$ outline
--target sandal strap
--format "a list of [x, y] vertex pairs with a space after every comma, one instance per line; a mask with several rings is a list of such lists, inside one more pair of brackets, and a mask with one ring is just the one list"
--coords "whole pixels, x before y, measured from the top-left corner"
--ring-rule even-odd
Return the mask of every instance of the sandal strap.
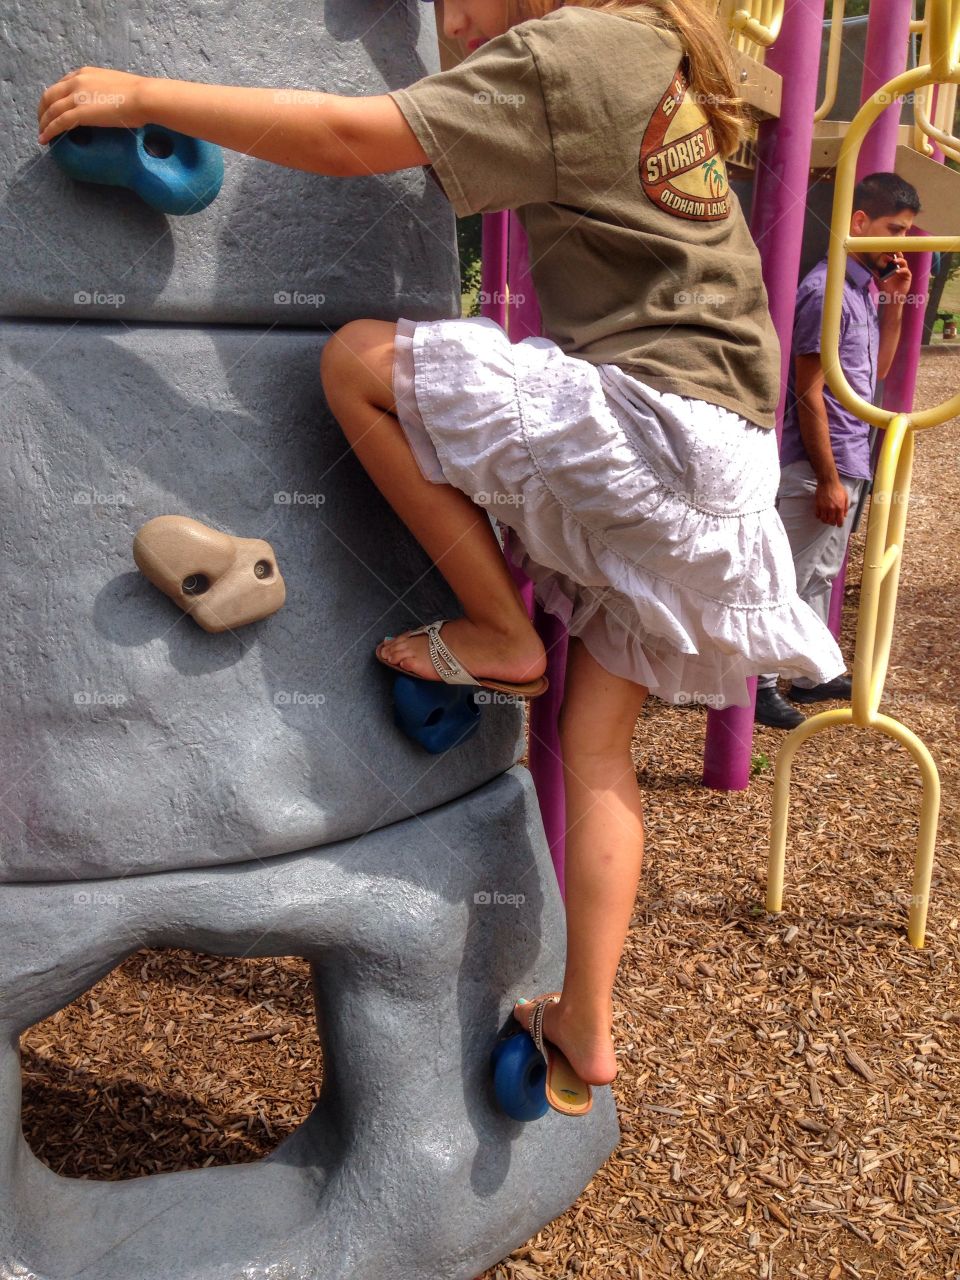
[[538, 1051], [544, 1056], [542, 1026], [546, 1006], [551, 1003], [559, 1003], [559, 998], [555, 996], [545, 996], [536, 1002], [529, 1028], [529, 1032]]
[[441, 638], [439, 632], [446, 619], [442, 619], [424, 625], [409, 632], [410, 635], [428, 634], [429, 656], [440, 680], [445, 683], [459, 685], [468, 685], [480, 687], [477, 681], [463, 666], [454, 654]]

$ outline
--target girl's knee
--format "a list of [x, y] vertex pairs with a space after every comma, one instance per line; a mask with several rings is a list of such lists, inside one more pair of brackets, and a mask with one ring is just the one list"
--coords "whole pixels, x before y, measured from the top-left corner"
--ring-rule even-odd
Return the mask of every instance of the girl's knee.
[[364, 320], [353, 320], [342, 326], [327, 340], [322, 351], [320, 361], [322, 377], [326, 377], [333, 368], [338, 368], [360, 359], [368, 344], [368, 334], [367, 325], [371, 322]]
[[358, 319], [346, 323], [329, 338], [322, 351], [320, 361], [321, 380], [326, 390], [334, 384], [341, 386], [345, 380], [376, 392], [377, 401], [391, 398], [393, 355], [396, 326], [389, 322], [365, 319]]

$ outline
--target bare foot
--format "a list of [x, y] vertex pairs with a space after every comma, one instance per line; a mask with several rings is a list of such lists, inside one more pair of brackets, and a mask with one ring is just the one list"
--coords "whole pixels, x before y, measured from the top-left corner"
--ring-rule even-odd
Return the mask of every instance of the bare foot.
[[[445, 622], [440, 631], [440, 639], [449, 646], [464, 668], [477, 678], [495, 679], [513, 683], [533, 681], [544, 673], [546, 666], [546, 654], [542, 643], [532, 625], [528, 623], [525, 630], [509, 633], [479, 627], [466, 618], [462, 617]], [[440, 680], [429, 656], [429, 637], [425, 634], [413, 636], [406, 633], [381, 643], [376, 650], [378, 656], [420, 678]]]
[[[542, 1028], [544, 1039], [553, 1043], [564, 1053], [573, 1068], [583, 1081], [592, 1085], [609, 1084], [617, 1075], [617, 1064], [609, 1021], [601, 1025], [580, 1025], [568, 1011], [561, 996], [560, 1002], [547, 1004], [544, 1011]], [[528, 1030], [534, 1006], [532, 1002], [516, 1005], [513, 1012], [517, 1021]]]

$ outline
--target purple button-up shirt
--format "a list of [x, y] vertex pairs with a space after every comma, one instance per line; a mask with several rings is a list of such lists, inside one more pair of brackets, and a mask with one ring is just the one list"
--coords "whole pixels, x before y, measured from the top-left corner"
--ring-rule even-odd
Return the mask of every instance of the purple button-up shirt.
[[[842, 299], [839, 350], [840, 364], [851, 387], [865, 400], [873, 402], [876, 389], [879, 342], [879, 319], [876, 301], [870, 291], [871, 273], [851, 257], [847, 263]], [[796, 305], [780, 458], [782, 466], [801, 460], [810, 461], [800, 434], [795, 385], [795, 356], [819, 352], [827, 265], [826, 257], [808, 272], [799, 287]], [[838, 473], [850, 478], [870, 478], [869, 426], [839, 403], [825, 384], [824, 397], [832, 449]]]

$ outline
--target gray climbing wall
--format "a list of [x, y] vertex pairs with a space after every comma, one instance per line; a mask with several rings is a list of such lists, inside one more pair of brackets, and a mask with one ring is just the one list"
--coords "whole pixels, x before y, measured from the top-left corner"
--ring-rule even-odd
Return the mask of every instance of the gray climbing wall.
[[452, 213], [436, 183], [421, 170], [343, 180], [276, 166], [238, 153], [225, 151], [225, 179], [219, 196], [205, 211], [185, 218], [166, 218], [128, 191], [111, 191], [69, 180], [37, 143], [36, 105], [43, 88], [82, 65], [113, 67], [138, 74], [225, 84], [325, 91], [349, 95], [384, 93], [438, 69], [433, 8], [410, 0], [330, 0], [277, 7], [254, 0], [132, 0], [51, 0], [40, 13], [35, 4], [6, 0], [3, 23], [8, 66], [0, 91], [5, 128], [0, 132], [4, 241], [0, 310], [3, 314], [122, 321], [149, 320], [332, 327], [358, 316], [428, 318], [458, 314], [458, 279]]
[[[0, 954], [5, 988], [0, 1028], [0, 1276], [96, 1277], [107, 1280], [470, 1280], [571, 1204], [619, 1139], [613, 1100], [604, 1088], [587, 1119], [572, 1120], [554, 1113], [526, 1126], [508, 1119], [494, 1107], [487, 1064], [491, 1046], [519, 991], [550, 989], [559, 969], [563, 917], [529, 773], [517, 768], [457, 802], [362, 838], [257, 864], [67, 884], [7, 886], [0, 895]], [[225, 954], [301, 954], [313, 963], [325, 1060], [324, 1091], [309, 1120], [265, 1160], [249, 1165], [103, 1183], [60, 1178], [34, 1158], [18, 1133], [17, 1032], [82, 992], [143, 940]]]
[[[36, 143], [35, 106], [44, 87], [83, 63], [215, 82], [370, 93], [410, 82], [437, 67], [431, 9], [414, 1], [342, 0], [277, 9], [243, 0], [169, 0], [157, 5], [58, 0], [46, 6], [6, 5], [0, 184], [6, 239], [0, 278], [2, 585], [0, 716], [5, 789], [0, 846], [0, 1276], [114, 1280], [328, 1280], [470, 1280], [573, 1202], [619, 1137], [611, 1093], [603, 1088], [589, 1117], [514, 1124], [495, 1108], [488, 1055], [517, 995], [556, 988], [564, 970], [563, 914], [529, 774], [514, 765], [522, 750], [522, 713], [510, 704], [486, 707], [479, 732], [460, 749], [432, 757], [393, 726], [390, 676], [372, 652], [382, 635], [458, 611], [449, 589], [357, 464], [323, 401], [317, 365], [327, 335], [353, 317], [454, 316], [459, 308], [454, 220], [437, 187], [420, 170], [370, 179], [331, 180], [226, 152], [223, 191], [202, 214], [165, 218], [127, 192], [72, 183]], [[18, 1034], [73, 999], [138, 948], [169, 945], [222, 954], [303, 955], [313, 963], [324, 1068], [324, 1093], [306, 1123], [264, 1162], [109, 1183], [59, 1178], [31, 1154], [19, 1132]], [[288, 586], [280, 612], [233, 633], [206, 634], [136, 572], [131, 540], [144, 521], [161, 514], [186, 514], [233, 535], [269, 540]]]
[[[8, 675], [0, 691], [3, 773], [22, 780], [6, 799], [0, 880], [62, 879], [64, 872], [91, 877], [259, 859], [333, 841], [406, 818], [465, 793], [511, 766], [522, 752], [522, 712], [510, 703], [487, 707], [474, 737], [447, 756], [431, 756], [394, 727], [391, 711], [392, 674], [373, 655], [381, 636], [459, 610], [444, 582], [374, 488], [326, 411], [316, 365], [322, 341], [303, 330], [18, 322], [2, 326], [0, 373], [4, 386], [4, 466], [0, 471], [5, 551], [0, 580], [14, 607], [1, 622]], [[187, 514], [228, 533], [270, 541], [287, 584], [287, 602], [278, 613], [234, 632], [207, 634], [141, 575], [131, 559], [133, 534], [147, 519], [170, 512]]]

